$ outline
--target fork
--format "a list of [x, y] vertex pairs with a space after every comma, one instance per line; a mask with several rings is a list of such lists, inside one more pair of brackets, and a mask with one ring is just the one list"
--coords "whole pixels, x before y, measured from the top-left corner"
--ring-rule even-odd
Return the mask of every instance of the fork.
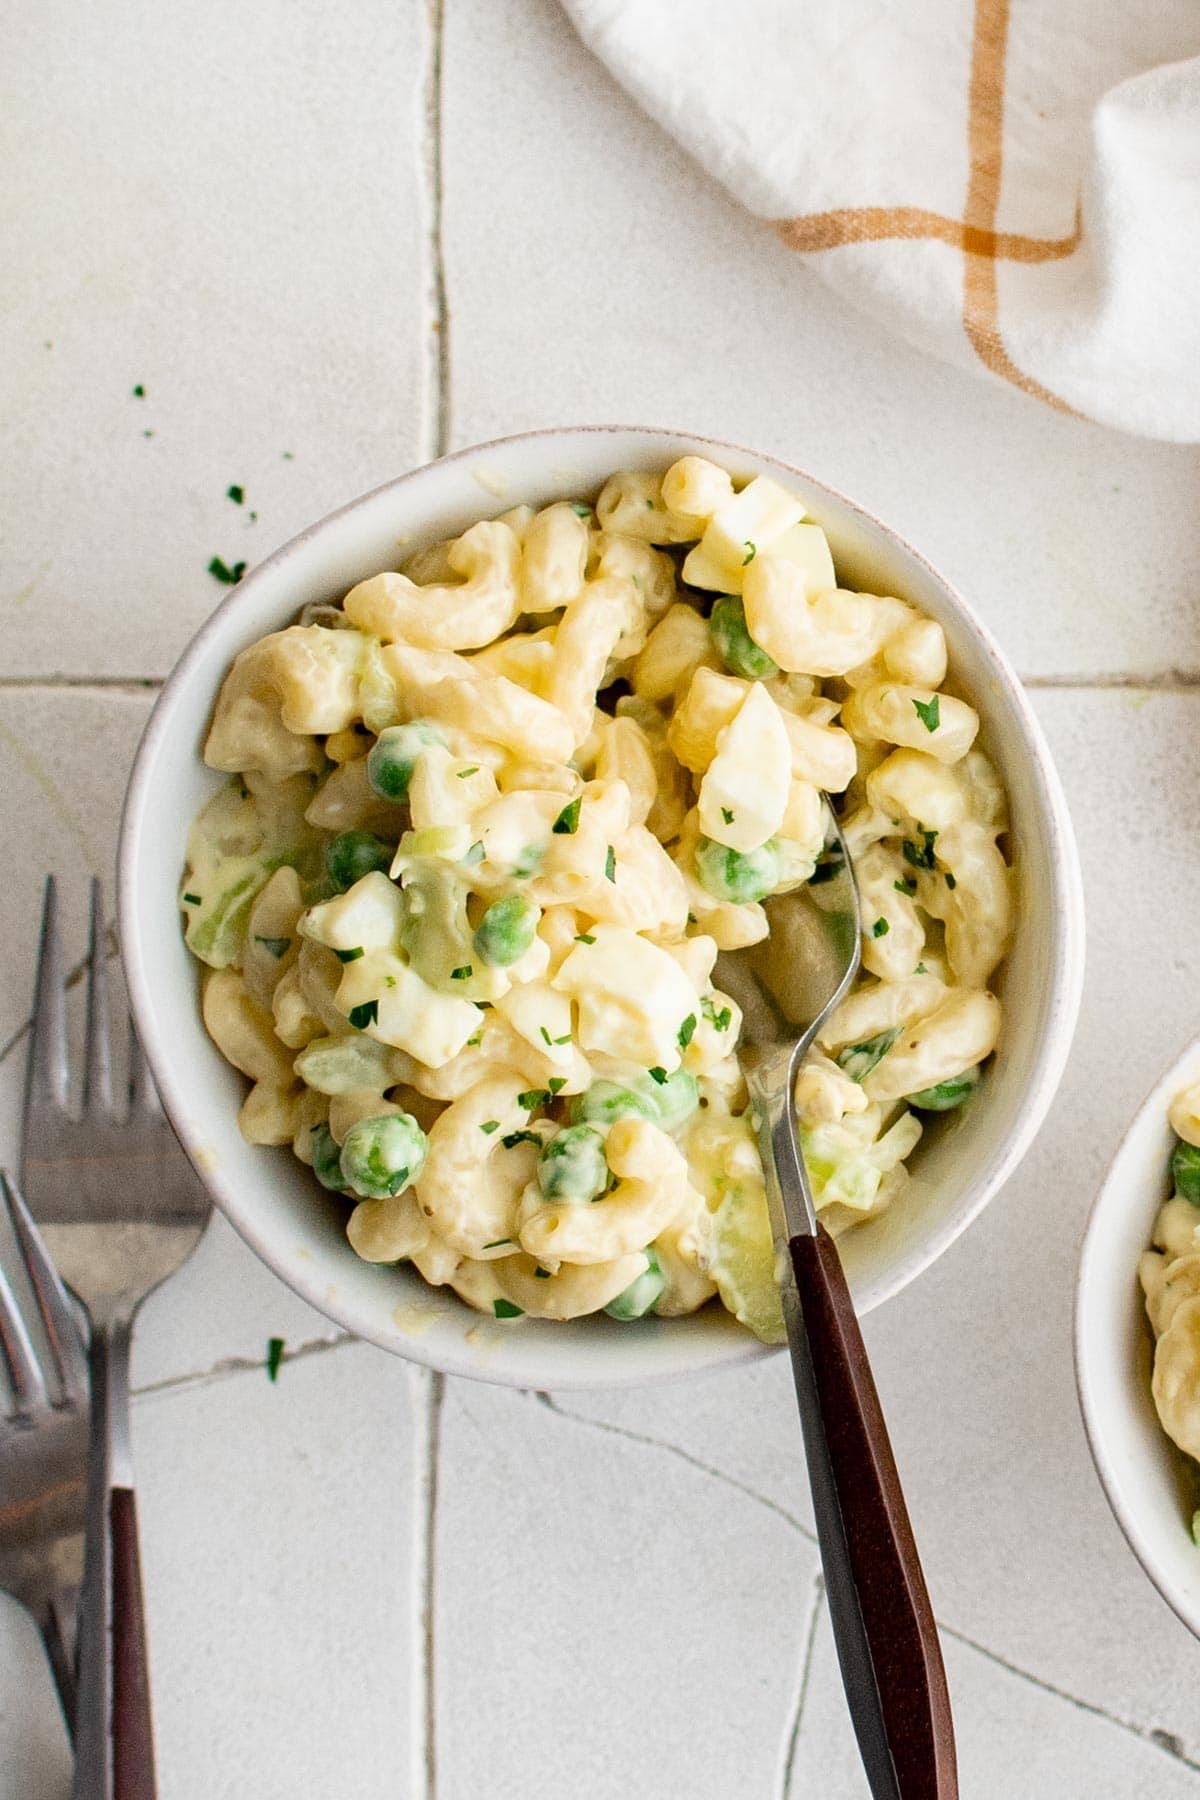
[[69, 1732], [73, 1731], [75, 1710], [74, 1623], [83, 1527], [88, 1440], [88, 1356], [72, 1306], [12, 1178], [0, 1169], [0, 1190], [12, 1237], [0, 1243], [0, 1367], [7, 1375], [8, 1395], [0, 1391], [0, 1586], [28, 1608], [41, 1632]]
[[81, 1599], [74, 1800], [153, 1800], [155, 1789], [153, 1741], [129, 1420], [129, 1360], [133, 1320], [141, 1300], [179, 1267], [197, 1242], [211, 1211], [207, 1194], [170, 1130], [132, 1026], [129, 1031], [129, 1104], [124, 1118], [113, 1108], [105, 925], [100, 883], [92, 881], [85, 1058], [79, 1117], [70, 1111], [65, 997], [56, 883], [51, 876], [46, 885], [23, 1122], [22, 1185], [60, 1274], [87, 1309], [91, 1325], [89, 1367], [92, 1411], [83, 1593]]

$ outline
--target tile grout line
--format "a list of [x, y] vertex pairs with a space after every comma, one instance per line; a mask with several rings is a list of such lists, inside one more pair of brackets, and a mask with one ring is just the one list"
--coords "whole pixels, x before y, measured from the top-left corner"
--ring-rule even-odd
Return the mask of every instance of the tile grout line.
[[802, 1649], [799, 1682], [787, 1726], [777, 1800], [789, 1800], [795, 1761], [799, 1743], [812, 1666], [816, 1635], [825, 1589], [823, 1573], [819, 1571], [813, 1579], [809, 1618]]
[[[1177, 1736], [1163, 1729], [1144, 1727], [1052, 1683], [1002, 1656], [965, 1632], [938, 1617], [939, 1631], [1004, 1671], [1052, 1697], [1108, 1723], [1191, 1770], [1200, 1772], [1200, 1762], [1188, 1756]], [[809, 1544], [817, 1545], [816, 1536], [774, 1500], [678, 1446], [622, 1426], [576, 1414], [561, 1406], [548, 1393], [523, 1390], [527, 1395], [561, 1418], [586, 1429], [608, 1433], [673, 1457], [739, 1493], [777, 1516]]]
[[430, 313], [426, 348], [423, 455], [427, 461], [445, 455], [450, 445], [450, 368], [449, 317], [443, 236], [443, 73], [445, 0], [426, 0], [428, 47], [424, 108], [423, 173], [427, 214], [426, 251], [428, 259], [427, 296]]
[[[410, 1690], [411, 1743], [410, 1792], [414, 1800], [437, 1800], [436, 1630], [435, 1584], [441, 1426], [446, 1377], [438, 1371], [413, 1370], [414, 1440], [413, 1600], [410, 1623], [413, 1662]], [[426, 56], [420, 174], [424, 189], [427, 323], [423, 375], [421, 456], [426, 462], [446, 453], [450, 434], [450, 371], [449, 322], [442, 233], [443, 170], [442, 161], [442, 91], [445, 0], [425, 0]]]

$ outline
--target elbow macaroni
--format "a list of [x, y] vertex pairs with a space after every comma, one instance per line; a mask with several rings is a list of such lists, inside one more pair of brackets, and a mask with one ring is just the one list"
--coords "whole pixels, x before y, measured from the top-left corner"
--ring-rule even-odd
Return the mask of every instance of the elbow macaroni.
[[[794, 1101], [816, 1198], [833, 1230], [846, 1229], [897, 1201], [923, 1120], [962, 1101], [998, 1043], [1001, 1007], [988, 986], [1012, 933], [1005, 797], [967, 700], [948, 690], [945, 635], [903, 600], [840, 589], [828, 542], [796, 494], [766, 476], [743, 482], [705, 458], [685, 456], [663, 473], [614, 473], [596, 499], [519, 508], [420, 551], [241, 653], [222, 686], [204, 754], [234, 779], [193, 823], [181, 896], [189, 945], [205, 964], [204, 1022], [222, 1054], [252, 1081], [240, 1122], [252, 1142], [291, 1146], [322, 1185], [346, 1197], [348, 1241], [365, 1261], [410, 1264], [484, 1313], [563, 1320], [608, 1308], [618, 1318], [691, 1313], [715, 1295], [762, 1336], [779, 1336], [762, 1179], [736, 1053], [742, 1015], [714, 982], [716, 954], [758, 942], [770, 929], [764, 899], [822, 875], [823, 792], [842, 799], [863, 908], [864, 972], [800, 1072]], [[1200, 1246], [1155, 1293], [1174, 1361], [1200, 1280]]]
[[[1197, 1081], [1181, 1091], [1169, 1104], [1168, 1119], [1177, 1139], [1171, 1162], [1172, 1195], [1160, 1208], [1155, 1223], [1152, 1247], [1142, 1254], [1138, 1268], [1148, 1318], [1155, 1341], [1151, 1390], [1162, 1428], [1178, 1448], [1194, 1461], [1200, 1461], [1200, 1085]], [[1192, 1534], [1200, 1543], [1200, 1515], [1192, 1517]]]

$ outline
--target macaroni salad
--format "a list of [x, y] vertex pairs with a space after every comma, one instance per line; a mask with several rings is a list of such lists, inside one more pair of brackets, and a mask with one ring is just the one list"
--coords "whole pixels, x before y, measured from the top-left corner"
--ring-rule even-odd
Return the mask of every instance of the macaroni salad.
[[988, 984], [1009, 943], [1011, 905], [1005, 796], [967, 701], [949, 691], [942, 627], [900, 599], [839, 589], [827, 538], [792, 492], [761, 475], [740, 486], [714, 462], [687, 455], [660, 475], [614, 473], [595, 500], [516, 507], [367, 580], [240, 653], [223, 684], [204, 758], [233, 777], [193, 822], [180, 897], [189, 947], [204, 964], [203, 1021], [222, 1054], [251, 1080], [239, 1124], [252, 1143], [291, 1146], [322, 1186], [347, 1199], [349, 1242], [368, 1261], [404, 1261], [488, 1315], [567, 1319], [604, 1310], [621, 1320], [691, 1313], [714, 1296], [766, 1340], [784, 1335], [762, 1177], [738, 1056], [740, 1010], [712, 981], [715, 958], [766, 936], [765, 898], [826, 876], [822, 793], [836, 796], [864, 907], [863, 977], [825, 1027], [795, 1089], [803, 1149], [826, 1225], [839, 1232], [896, 1202], [925, 1120], [968, 1102], [997, 1043], [1001, 1009]]
[[[1163, 1430], [1185, 1454], [1200, 1461], [1200, 1082], [1180, 1092], [1169, 1109], [1169, 1120], [1177, 1139], [1171, 1162], [1172, 1195], [1160, 1209], [1155, 1222], [1152, 1248], [1141, 1256], [1138, 1272], [1155, 1341], [1152, 1383], [1153, 1398]], [[1200, 1510], [1193, 1517], [1193, 1534], [1200, 1541]]]

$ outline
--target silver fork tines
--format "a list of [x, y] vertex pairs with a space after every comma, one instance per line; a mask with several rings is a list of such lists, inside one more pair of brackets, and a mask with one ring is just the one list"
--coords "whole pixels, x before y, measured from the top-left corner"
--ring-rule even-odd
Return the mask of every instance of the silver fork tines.
[[50, 1393], [42, 1365], [36, 1356], [7, 1272], [0, 1265], [0, 1334], [15, 1398], [23, 1402], [20, 1410], [28, 1415], [33, 1404], [48, 1403], [55, 1407], [85, 1407], [88, 1397], [88, 1370], [86, 1353], [70, 1297], [51, 1262], [44, 1243], [18, 1190], [5, 1171], [0, 1170], [0, 1191], [29, 1282], [49, 1350], [56, 1392]]
[[143, 1217], [196, 1217], [203, 1198], [198, 1183], [182, 1183], [177, 1177], [182, 1158], [130, 1021], [128, 1033], [128, 1103], [120, 1112], [114, 1103], [111, 1050], [108, 954], [101, 884], [93, 878], [90, 901], [90, 938], [86, 974], [85, 1056], [76, 1109], [72, 1106], [66, 1026], [66, 988], [57, 885], [52, 876], [46, 884], [23, 1121], [22, 1183], [33, 1197], [41, 1222], [66, 1223], [117, 1219], [128, 1216], [128, 1199], [117, 1190], [105, 1157], [119, 1154], [139, 1176], [139, 1206], [144, 1206]]
[[0, 1586], [28, 1607], [41, 1631], [69, 1729], [73, 1726], [75, 1695], [73, 1663], [75, 1597], [78, 1586], [88, 1438], [88, 1359], [72, 1302], [54, 1270], [22, 1198], [10, 1178], [0, 1170], [2, 1209], [0, 1236]]

